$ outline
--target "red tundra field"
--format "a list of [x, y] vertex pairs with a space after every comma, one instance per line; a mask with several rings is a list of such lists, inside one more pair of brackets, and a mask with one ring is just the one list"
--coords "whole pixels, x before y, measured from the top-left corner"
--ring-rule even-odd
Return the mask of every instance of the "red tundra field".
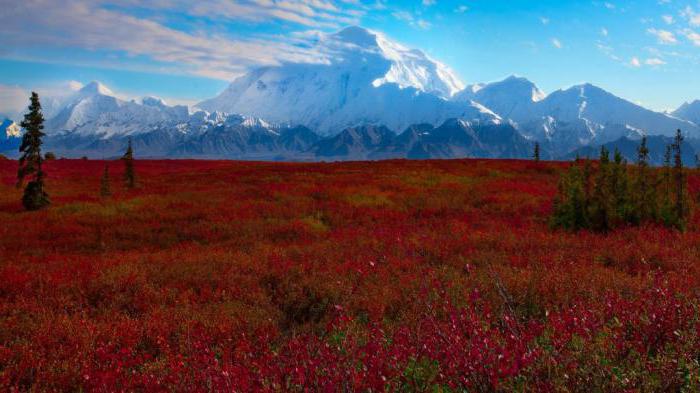
[[[110, 162], [112, 198], [100, 198], [100, 181], [105, 161], [59, 160], [46, 164], [50, 208], [36, 213], [23, 212], [20, 191], [14, 187], [17, 163], [0, 160], [0, 391], [384, 391], [698, 391], [700, 387], [700, 232], [697, 212], [685, 234], [655, 226], [617, 230], [606, 235], [552, 230], [548, 225], [559, 173], [567, 164], [476, 160], [298, 164], [186, 161], [136, 161], [137, 190], [124, 189], [122, 162]], [[694, 172], [689, 179], [691, 196], [697, 197], [700, 179]]]

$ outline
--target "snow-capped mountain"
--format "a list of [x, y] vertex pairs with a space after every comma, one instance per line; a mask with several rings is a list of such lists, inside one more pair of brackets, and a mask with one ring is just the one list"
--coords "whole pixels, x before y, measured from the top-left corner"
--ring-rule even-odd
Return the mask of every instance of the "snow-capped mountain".
[[689, 103], [685, 103], [676, 110], [677, 111], [672, 112], [672, 116], [688, 121], [692, 122], [700, 127], [700, 100], [696, 100]]
[[485, 84], [475, 84], [469, 86], [454, 96], [452, 100], [459, 101], [473, 101], [477, 102], [493, 111], [503, 118], [519, 122], [527, 121], [532, 119], [534, 109], [537, 103], [543, 100], [546, 96], [535, 84], [525, 78], [515, 76], [511, 76], [501, 81]]
[[9, 119], [5, 119], [0, 125], [0, 131], [5, 138], [19, 138], [21, 135], [21, 129], [19, 125], [13, 121]]
[[457, 77], [445, 66], [431, 59], [420, 51], [408, 49], [388, 39], [383, 34], [358, 27], [351, 27], [334, 34], [322, 36], [316, 44], [317, 51], [332, 54], [327, 64], [284, 64], [280, 66], [259, 68], [237, 79], [219, 96], [197, 105], [204, 110], [240, 113], [278, 123], [300, 124], [324, 134], [335, 134], [346, 128], [364, 125], [383, 125], [396, 132], [416, 123], [440, 124], [450, 117], [495, 124], [501, 120], [485, 107], [475, 103], [446, 100], [463, 87]]
[[642, 135], [673, 135], [676, 129], [682, 129], [685, 134], [695, 138], [700, 137], [700, 128], [694, 124], [662, 113], [652, 111], [614, 95], [600, 88], [590, 84], [584, 84], [561, 90], [545, 95], [535, 84], [524, 78], [510, 77], [502, 81], [493, 83], [468, 86], [465, 90], [455, 95], [453, 100], [473, 100], [485, 106], [503, 118], [514, 122], [519, 131], [528, 138], [549, 144], [553, 150], [563, 152], [588, 144], [600, 144], [616, 140], [622, 137], [638, 138]]
[[[584, 84], [546, 94], [526, 78], [514, 76], [492, 83], [464, 85], [447, 67], [431, 59], [422, 52], [393, 42], [381, 33], [352, 26], [334, 34], [320, 34], [313, 47], [328, 60], [321, 64], [288, 63], [255, 69], [234, 81], [218, 96], [198, 104], [200, 109], [169, 105], [157, 96], [134, 100], [121, 99], [100, 82], [92, 82], [71, 94], [59, 98], [41, 97], [46, 109], [47, 151], [68, 156], [112, 157], [120, 155], [129, 137], [141, 156], [291, 160], [340, 159], [495, 157], [520, 158], [530, 156], [534, 141], [540, 142], [544, 157], [564, 157], [581, 147], [596, 146], [625, 138], [634, 141], [645, 135], [671, 136], [680, 128], [690, 140], [700, 140], [699, 101], [684, 105], [672, 114], [654, 112], [590, 84]], [[4, 126], [6, 139], [16, 143], [19, 138], [7, 138], [9, 128]], [[20, 131], [12, 127], [12, 135]]]
[[12, 156], [16, 155], [21, 142], [22, 131], [19, 125], [10, 119], [4, 119], [0, 124], [0, 154]]
[[46, 129], [49, 134], [64, 133], [70, 133], [75, 135], [96, 136], [107, 138], [114, 136], [133, 135], [150, 131], [166, 124], [174, 125], [188, 120], [190, 110], [185, 106], [168, 106], [161, 100], [154, 98], [147, 98], [140, 102], [120, 100], [105, 86], [98, 82], [91, 82], [75, 93], [66, 100], [63, 107], [56, 116], [49, 119], [46, 125]]
[[700, 136], [700, 129], [693, 124], [673, 118], [663, 113], [656, 112], [645, 108], [616, 96], [589, 83], [554, 92], [538, 103], [535, 115], [544, 116], [551, 116], [561, 121], [573, 121], [581, 118], [599, 125], [620, 125], [632, 130], [638, 130], [647, 134], [673, 136], [677, 129], [682, 129], [685, 133], [694, 137]]

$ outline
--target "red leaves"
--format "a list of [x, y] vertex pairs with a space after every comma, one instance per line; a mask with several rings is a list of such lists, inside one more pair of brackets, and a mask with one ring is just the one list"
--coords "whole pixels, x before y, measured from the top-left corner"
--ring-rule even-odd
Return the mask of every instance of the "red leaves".
[[[323, 165], [188, 161], [138, 161], [139, 188], [129, 191], [113, 184], [111, 200], [99, 199], [99, 181], [104, 162], [55, 160], [47, 163], [53, 206], [31, 216], [17, 208], [18, 192], [12, 187], [16, 165], [0, 164], [0, 390], [177, 391], [382, 391], [445, 389], [479, 391], [567, 391], [583, 386], [602, 391], [665, 391], [698, 389], [700, 264], [697, 248], [700, 234], [692, 225], [684, 235], [653, 226], [623, 229], [609, 234], [551, 232], [545, 223], [556, 187], [556, 165], [501, 161], [404, 161]], [[696, 193], [700, 180], [691, 174], [690, 189]], [[117, 165], [111, 178], [122, 178]]]

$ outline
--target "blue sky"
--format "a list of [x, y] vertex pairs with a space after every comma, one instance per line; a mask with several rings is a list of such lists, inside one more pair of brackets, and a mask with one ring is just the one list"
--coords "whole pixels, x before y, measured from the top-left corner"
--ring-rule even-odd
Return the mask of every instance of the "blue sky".
[[382, 0], [201, 0], [195, 1], [181, 0], [0, 0], [4, 16], [0, 31], [0, 113], [10, 114], [21, 109], [31, 88], [45, 95], [63, 95], [91, 80], [100, 80], [124, 98], [156, 95], [174, 103], [193, 103], [220, 93], [232, 79], [254, 67], [288, 62], [318, 62], [324, 54], [316, 53], [304, 39], [320, 32], [332, 32], [353, 24], [380, 31], [407, 46], [418, 48], [451, 67], [465, 83], [495, 81], [514, 73], [529, 78], [546, 92], [589, 81], [625, 98], [657, 110], [672, 109], [689, 100], [700, 99], [700, 0], [586, 1], [465, 0], [461, 1], [427, 0], [398, 1]]

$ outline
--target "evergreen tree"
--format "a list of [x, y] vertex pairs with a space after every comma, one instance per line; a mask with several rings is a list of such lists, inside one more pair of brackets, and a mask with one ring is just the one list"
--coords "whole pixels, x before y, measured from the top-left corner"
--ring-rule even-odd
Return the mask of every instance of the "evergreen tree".
[[610, 189], [612, 194], [613, 214], [613, 223], [616, 225], [629, 220], [629, 212], [630, 208], [629, 203], [629, 184], [627, 167], [627, 163], [623, 158], [619, 150], [616, 147], [615, 151], [610, 176]]
[[134, 160], [133, 155], [132, 142], [130, 137], [128, 141], [128, 146], [126, 151], [122, 158], [125, 164], [125, 180], [127, 188], [132, 189], [135, 187], [135, 179], [134, 166], [133, 162]]
[[110, 186], [108, 169], [108, 165], [105, 165], [103, 174], [101, 178], [100, 189], [100, 193], [102, 197], [109, 197], [111, 194]]
[[591, 198], [593, 187], [593, 174], [591, 165], [591, 161], [589, 157], [587, 157], [584, 162], [582, 174], [583, 205], [583, 211], [584, 221], [588, 222], [590, 207], [591, 203]]
[[674, 159], [673, 175], [675, 186], [675, 198], [674, 221], [674, 225], [680, 229], [684, 229], [688, 217], [690, 212], [689, 205], [689, 199], [686, 190], [686, 180], [683, 168], [682, 155], [682, 146], [683, 138], [681, 130], [678, 129], [673, 143]]
[[[562, 175], [558, 187], [558, 193], [554, 200], [554, 211], [551, 220], [551, 226], [572, 230], [589, 229], [604, 232], [625, 224], [662, 223], [669, 227], [684, 228], [690, 215], [690, 204], [681, 154], [682, 134], [678, 131], [675, 141], [665, 152], [663, 176], [657, 180], [656, 172], [649, 167], [649, 154], [646, 138], [643, 138], [638, 150], [636, 175], [633, 182], [630, 179], [628, 167], [620, 152], [616, 150], [611, 163], [609, 151], [603, 146], [600, 152], [600, 159], [597, 167], [592, 166], [589, 159], [581, 165], [573, 164], [567, 173]], [[673, 155], [673, 167], [670, 163]]]
[[656, 183], [654, 174], [649, 168], [649, 150], [647, 146], [647, 140], [644, 136], [638, 149], [637, 170], [637, 176], [635, 180], [634, 199], [634, 219], [636, 224], [649, 221], [656, 221], [658, 214], [656, 192]]
[[538, 142], [536, 142], [534, 148], [534, 152], [533, 157], [535, 162], [539, 162], [540, 160], [540, 146]]
[[671, 162], [673, 145], [667, 145], [664, 154], [664, 161], [660, 186], [661, 186], [662, 199], [659, 208], [659, 215], [662, 221], [667, 225], [671, 225], [675, 221], [674, 216], [673, 205], [671, 197], [672, 181], [671, 171], [672, 172]]
[[19, 150], [22, 154], [19, 160], [18, 178], [17, 185], [20, 188], [27, 177], [31, 178], [24, 191], [22, 201], [26, 210], [37, 210], [48, 206], [50, 202], [47, 194], [44, 189], [44, 180], [45, 174], [42, 169], [42, 164], [43, 160], [41, 152], [42, 137], [46, 135], [42, 132], [44, 120], [38, 94], [32, 91], [28, 113], [24, 115], [24, 119], [21, 124], [25, 131]]
[[607, 232], [611, 227], [611, 221], [613, 209], [612, 202], [613, 202], [611, 188], [610, 161], [609, 152], [605, 146], [601, 146], [599, 165], [592, 196], [590, 217], [592, 229]]
[[562, 228], [576, 231], [588, 227], [584, 189], [584, 177], [581, 171], [577, 165], [572, 165], [568, 171], [562, 175], [559, 185], [559, 191], [554, 202], [554, 213], [551, 220], [551, 226], [557, 228]]

